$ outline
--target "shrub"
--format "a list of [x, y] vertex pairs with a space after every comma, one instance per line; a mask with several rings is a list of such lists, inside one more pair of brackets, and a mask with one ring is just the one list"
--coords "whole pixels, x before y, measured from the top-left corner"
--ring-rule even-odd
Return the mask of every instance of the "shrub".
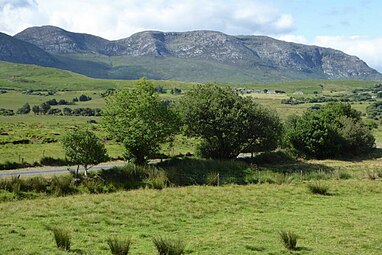
[[57, 227], [52, 229], [54, 236], [55, 241], [58, 248], [64, 250], [68, 251], [70, 250], [71, 242], [71, 237], [69, 229]]
[[149, 178], [149, 173], [151, 170], [146, 166], [138, 166], [131, 163], [121, 167], [115, 167], [111, 169], [105, 170], [101, 170], [98, 174], [105, 182], [117, 189], [134, 189], [139, 188], [147, 186], [144, 181], [145, 179]]
[[208, 173], [206, 177], [206, 184], [208, 185], [215, 186], [219, 186], [220, 182], [220, 176], [219, 172], [215, 172], [213, 171], [209, 173]]
[[103, 180], [99, 178], [95, 177], [92, 178], [88, 177], [84, 179], [81, 184], [85, 187], [88, 192], [94, 194], [103, 193], [107, 192], [107, 186]]
[[338, 178], [341, 179], [348, 180], [346, 179], [351, 179], [352, 177], [352, 175], [350, 173], [346, 172], [339, 172], [338, 174]]
[[382, 178], [382, 171], [370, 170], [366, 172], [367, 176], [370, 180], [375, 180], [381, 178]]
[[283, 230], [279, 231], [279, 234], [281, 241], [285, 248], [286, 248], [289, 250], [296, 250], [297, 246], [297, 243], [298, 237], [295, 233], [291, 231], [286, 231]]
[[130, 238], [125, 239], [111, 238], [107, 240], [107, 243], [113, 255], [128, 255], [132, 243]]
[[284, 145], [294, 152], [303, 156], [321, 159], [324, 158], [334, 158], [344, 156], [350, 156], [362, 153], [367, 153], [371, 151], [375, 145], [375, 139], [368, 128], [363, 123], [359, 112], [351, 108], [351, 104], [339, 103], [329, 103], [317, 111], [307, 111], [301, 116], [291, 116], [286, 123], [286, 131], [284, 141]]
[[21, 108], [17, 109], [16, 113], [19, 114], [28, 114], [31, 110], [31, 108], [29, 104], [27, 103], [25, 103]]
[[207, 184], [207, 176], [210, 173], [219, 173], [221, 186], [228, 183], [245, 184], [245, 178], [249, 165], [242, 161], [227, 161], [196, 159], [188, 158], [180, 159], [174, 158], [159, 164], [160, 167], [166, 171], [169, 181], [173, 184], [182, 186], [191, 185], [203, 185]]
[[30, 189], [31, 190], [37, 192], [46, 192], [48, 184], [48, 180], [43, 177], [37, 176], [35, 177], [33, 177], [28, 180], [25, 181], [26, 185], [28, 185]]
[[312, 182], [314, 183], [309, 183], [307, 186], [310, 192], [314, 194], [325, 195], [329, 195], [329, 186], [323, 184], [319, 182]]
[[185, 247], [185, 243], [182, 240], [178, 239], [173, 239], [167, 238], [159, 237], [153, 239], [153, 242], [157, 250], [159, 255], [179, 255], [184, 254]]
[[78, 191], [77, 190], [74, 183], [74, 179], [72, 175], [66, 175], [64, 176], [55, 176], [51, 179], [50, 188], [50, 192], [58, 196], [63, 196], [76, 193]]
[[169, 186], [169, 181], [166, 174], [163, 170], [159, 170], [155, 168], [150, 168], [149, 171], [149, 177], [145, 180], [143, 181], [146, 183], [146, 187], [160, 190]]

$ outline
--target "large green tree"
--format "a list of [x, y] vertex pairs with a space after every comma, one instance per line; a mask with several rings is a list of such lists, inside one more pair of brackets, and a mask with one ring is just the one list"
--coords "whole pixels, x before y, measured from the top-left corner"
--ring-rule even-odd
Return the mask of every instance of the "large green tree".
[[153, 84], [145, 79], [140, 79], [135, 89], [125, 89], [115, 92], [106, 98], [106, 105], [103, 111], [103, 125], [110, 134], [123, 143], [126, 149], [126, 158], [132, 160], [137, 164], [144, 164], [151, 155], [157, 152], [160, 148], [161, 143], [168, 141], [172, 138], [179, 128], [179, 118], [169, 105], [160, 100], [159, 96]]
[[180, 100], [179, 107], [185, 126], [186, 135], [194, 137], [198, 137], [202, 139], [199, 149], [199, 153], [203, 157], [219, 159], [228, 159], [237, 157], [240, 152], [253, 152], [273, 150], [277, 147], [278, 141], [281, 135], [282, 126], [278, 117], [275, 113], [257, 104], [251, 98], [244, 98], [233, 92], [231, 88], [227, 87], [221, 87], [211, 84], [199, 85], [189, 92]]
[[375, 146], [375, 140], [369, 129], [363, 124], [360, 112], [352, 109], [350, 104], [340, 103], [329, 103], [318, 110], [308, 111], [301, 116], [293, 116], [288, 119], [286, 123], [285, 142], [286, 146], [298, 154], [308, 157], [319, 158], [333, 158], [343, 156], [369, 152]]
[[85, 175], [87, 175], [87, 171], [91, 165], [95, 165], [105, 161], [108, 159], [105, 146], [99, 140], [93, 132], [86, 130], [70, 131], [65, 135], [62, 141], [64, 147], [65, 153], [66, 158], [71, 162], [77, 164], [76, 177], [78, 174], [79, 166], [83, 164], [85, 171]]

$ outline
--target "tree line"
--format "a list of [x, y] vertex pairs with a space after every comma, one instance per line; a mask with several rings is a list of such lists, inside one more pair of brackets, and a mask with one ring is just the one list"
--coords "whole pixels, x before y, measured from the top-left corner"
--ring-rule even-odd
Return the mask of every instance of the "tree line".
[[161, 100], [154, 85], [145, 79], [137, 81], [137, 88], [119, 90], [112, 93], [106, 98], [106, 105], [103, 110], [102, 125], [111, 136], [123, 143], [125, 150], [125, 158], [139, 164], [145, 164], [149, 158], [159, 152], [161, 144], [165, 142], [171, 142], [176, 134], [182, 133], [187, 137], [197, 137], [200, 142], [197, 148], [197, 152], [200, 157], [223, 160], [236, 158], [240, 153], [255, 153], [271, 151], [279, 148], [283, 148], [296, 155], [309, 158], [332, 158], [355, 155], [369, 152], [375, 147], [375, 140], [368, 126], [363, 123], [360, 112], [352, 109], [350, 104], [338, 102], [329, 103], [322, 107], [315, 110], [308, 110], [301, 116], [292, 115], [283, 123], [276, 112], [257, 103], [251, 97], [242, 97], [228, 87], [222, 87], [212, 84], [199, 85], [186, 93], [175, 103]]

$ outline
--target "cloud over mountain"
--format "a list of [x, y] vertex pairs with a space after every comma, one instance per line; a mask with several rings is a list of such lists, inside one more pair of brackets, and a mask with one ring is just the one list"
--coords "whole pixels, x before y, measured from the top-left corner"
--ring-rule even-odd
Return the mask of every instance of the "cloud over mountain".
[[111, 39], [125, 37], [139, 31], [146, 30], [184, 31], [200, 29], [218, 30], [231, 34], [278, 34], [292, 31], [294, 27], [293, 17], [289, 14], [282, 12], [276, 7], [263, 1], [243, 0], [220, 0], [212, 1], [196, 0], [192, 1], [178, 0], [151, 0], [147, 1], [133, 0], [122, 1], [116, 0], [105, 0], [82, 1], [70, 0], [62, 1], [40, 0], [0, 0], [0, 29], [10, 35], [32, 25], [49, 24], [65, 28], [72, 31], [93, 33]]

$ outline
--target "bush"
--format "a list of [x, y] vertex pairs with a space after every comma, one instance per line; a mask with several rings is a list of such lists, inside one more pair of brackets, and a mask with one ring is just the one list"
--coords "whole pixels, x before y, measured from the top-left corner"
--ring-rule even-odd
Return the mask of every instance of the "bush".
[[112, 186], [116, 189], [127, 189], [125, 190], [140, 188], [146, 186], [144, 180], [149, 178], [150, 167], [144, 166], [137, 166], [131, 163], [121, 167], [116, 167], [106, 170], [102, 170], [98, 172], [99, 177], [103, 179], [107, 184]]
[[17, 109], [16, 113], [19, 114], [26, 114], [30, 113], [31, 109], [30, 105], [27, 103], [25, 103], [21, 108]]
[[343, 156], [350, 156], [362, 153], [368, 153], [375, 147], [375, 139], [368, 128], [363, 124], [359, 112], [351, 108], [350, 104], [340, 103], [329, 103], [320, 109], [315, 111], [307, 111], [301, 117], [297, 116], [290, 117], [286, 123], [286, 130], [284, 142], [285, 146], [295, 153], [303, 156], [321, 159], [326, 158], [337, 158]]
[[350, 173], [346, 172], [339, 172], [338, 174], [338, 178], [341, 179], [348, 180], [346, 179], [351, 179], [352, 177], [352, 175]]
[[312, 182], [314, 183], [309, 183], [307, 186], [310, 192], [314, 194], [325, 195], [329, 195], [329, 186], [323, 184], [319, 182]]
[[146, 183], [146, 187], [160, 190], [169, 186], [170, 183], [168, 178], [167, 177], [166, 173], [162, 170], [158, 170], [154, 168], [152, 168], [149, 174], [149, 177], [143, 181]]
[[86, 189], [89, 193], [94, 194], [104, 193], [108, 192], [107, 186], [105, 182], [99, 178], [93, 177], [94, 178], [86, 177], [81, 183], [82, 186], [86, 188]]
[[289, 250], [296, 250], [297, 248], [297, 243], [298, 237], [294, 232], [281, 230], [279, 233], [279, 234], [281, 241], [285, 248], [286, 248]]
[[33, 177], [25, 181], [25, 185], [26, 185], [29, 187], [28, 190], [38, 192], [46, 192], [47, 190], [48, 182], [46, 178], [39, 176], [35, 176], [37, 177]]
[[185, 247], [185, 243], [181, 240], [177, 239], [173, 239], [167, 238], [159, 237], [153, 239], [153, 242], [157, 250], [159, 255], [179, 255], [184, 254]]
[[55, 241], [58, 248], [64, 250], [68, 251], [70, 250], [71, 242], [71, 237], [69, 229], [57, 227], [52, 229], [54, 236]]
[[92, 98], [89, 96], [87, 96], [83, 94], [79, 97], [79, 101], [90, 101]]
[[173, 184], [181, 186], [192, 185], [203, 185], [208, 184], [206, 177], [212, 173], [219, 173], [220, 183], [222, 185], [230, 183], [244, 184], [246, 175], [251, 174], [251, 171], [248, 164], [242, 161], [223, 161], [215, 160], [193, 159], [189, 158], [179, 159], [175, 158], [159, 164], [157, 165], [165, 171], [170, 182]]
[[63, 196], [76, 193], [77, 189], [75, 185], [73, 176], [71, 175], [67, 175], [63, 176], [55, 176], [51, 179], [50, 184], [50, 192], [58, 196]]
[[128, 255], [132, 243], [130, 238], [125, 239], [111, 238], [107, 240], [107, 243], [113, 255]]

